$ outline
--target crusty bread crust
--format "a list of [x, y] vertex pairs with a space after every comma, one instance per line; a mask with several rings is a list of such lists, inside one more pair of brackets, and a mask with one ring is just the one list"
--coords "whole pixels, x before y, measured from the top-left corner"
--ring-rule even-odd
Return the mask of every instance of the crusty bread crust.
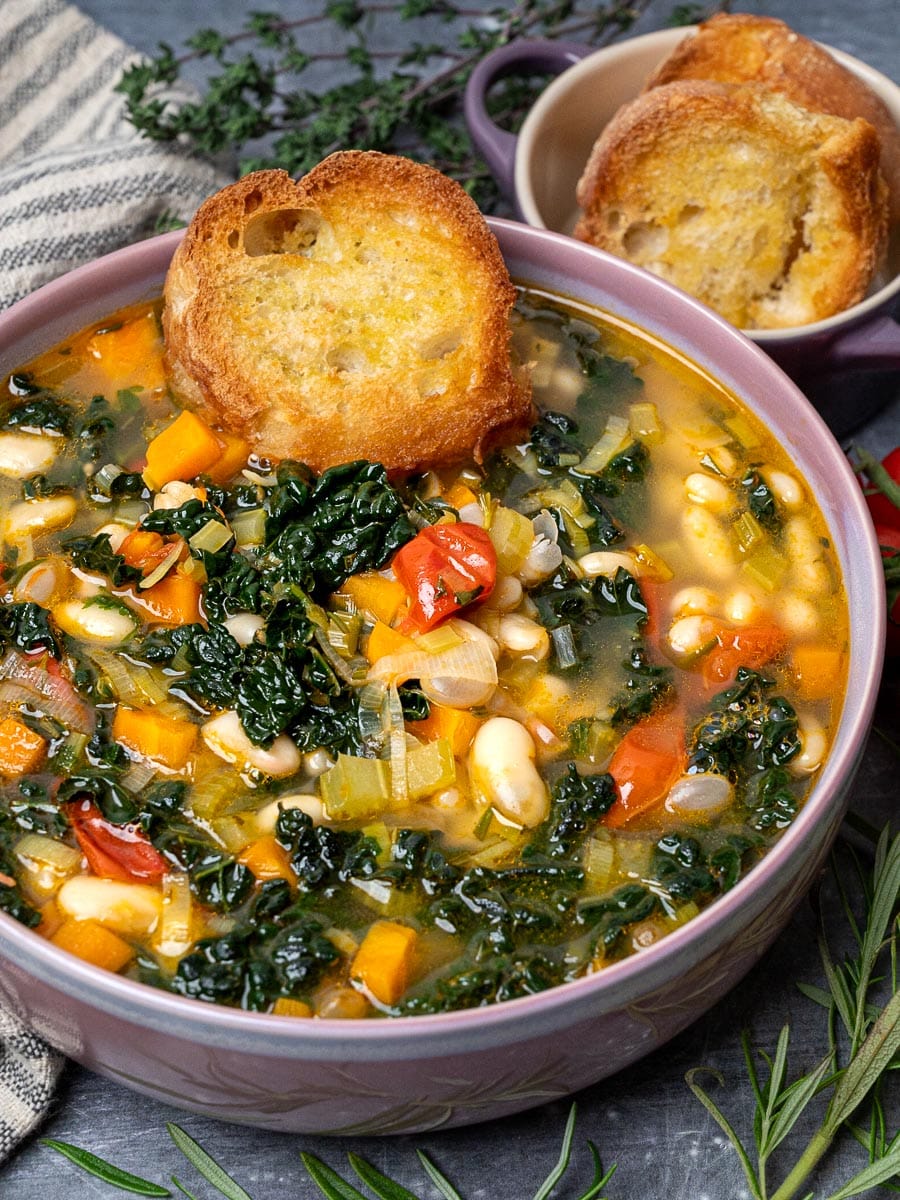
[[881, 169], [891, 193], [892, 220], [900, 221], [900, 131], [880, 96], [817, 43], [801, 35], [777, 18], [740, 14], [720, 13], [699, 25], [695, 33], [686, 36], [648, 78], [644, 90], [679, 80], [710, 80], [726, 83], [757, 83], [786, 96], [795, 103], [812, 110], [852, 120], [861, 116], [877, 130], [881, 146]]
[[683, 81], [657, 86], [618, 111], [596, 143], [576, 191], [583, 212], [574, 234], [672, 281], [742, 328], [782, 328], [809, 323], [840, 311], [862, 299], [885, 250], [887, 235], [887, 190], [880, 173], [878, 138], [870, 124], [810, 112], [762, 86]]
[[437, 171], [404, 158], [352, 150], [333, 154], [296, 183], [283, 171], [254, 172], [209, 198], [199, 209], [175, 255], [166, 280], [163, 318], [170, 383], [180, 400], [228, 429], [245, 434], [257, 452], [275, 458], [299, 458], [316, 470], [360, 457], [381, 462], [393, 472], [444, 465], [481, 451], [490, 440], [525, 429], [533, 414], [525, 372], [511, 368], [509, 313], [516, 296], [496, 241], [473, 201], [460, 186]]

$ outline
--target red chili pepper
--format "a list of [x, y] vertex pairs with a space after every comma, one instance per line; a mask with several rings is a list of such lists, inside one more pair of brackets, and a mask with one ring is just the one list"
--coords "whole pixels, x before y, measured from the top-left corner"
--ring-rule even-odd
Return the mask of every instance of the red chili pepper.
[[94, 874], [106, 878], [130, 882], [159, 882], [167, 871], [166, 861], [152, 845], [144, 832], [135, 824], [117, 825], [107, 820], [90, 799], [70, 801], [64, 808], [81, 850]]
[[[866, 500], [874, 524], [897, 528], [900, 524], [900, 506], [889, 496], [880, 490], [867, 491]], [[897, 447], [881, 460], [881, 466], [887, 474], [892, 482], [900, 487], [900, 447]], [[869, 480], [874, 486], [875, 480]]]
[[396, 553], [392, 564], [394, 573], [412, 599], [409, 617], [400, 630], [414, 629], [423, 633], [475, 602], [487, 599], [494, 587], [497, 570], [496, 553], [488, 534], [479, 526], [464, 522], [426, 527]]

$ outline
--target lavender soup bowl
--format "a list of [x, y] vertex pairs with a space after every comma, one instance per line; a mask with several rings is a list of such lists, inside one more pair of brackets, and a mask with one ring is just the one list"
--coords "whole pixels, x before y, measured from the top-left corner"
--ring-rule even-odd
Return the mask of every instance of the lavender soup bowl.
[[[473, 71], [466, 89], [465, 115], [472, 138], [517, 216], [533, 226], [570, 234], [579, 215], [575, 189], [596, 138], [621, 105], [637, 96], [648, 76], [695, 27], [670, 28], [628, 39], [598, 50], [584, 44], [538, 39], [514, 41], [486, 55]], [[900, 227], [896, 222], [891, 230], [886, 262], [863, 300], [843, 312], [808, 325], [781, 330], [750, 330], [749, 335], [811, 396], [837, 432], [846, 432], [868, 416], [857, 389], [834, 387], [834, 377], [847, 372], [900, 371]], [[557, 76], [542, 92], [527, 115], [517, 136], [498, 127], [487, 112], [486, 97], [493, 83], [506, 75], [547, 74]], [[900, 128], [900, 86], [858, 59], [832, 47], [823, 46], [843, 66], [862, 79], [882, 100]]]
[[[91, 967], [0, 913], [0, 997], [40, 1035], [88, 1068], [161, 1101], [226, 1120], [279, 1130], [323, 1134], [393, 1134], [466, 1124], [507, 1115], [581, 1089], [649, 1053], [699, 1018], [752, 967], [779, 933], [817, 875], [839, 826], [873, 712], [883, 654], [884, 594], [879, 553], [861, 494], [845, 457], [815, 410], [769, 357], [743, 335], [684, 294], [631, 265], [557, 234], [498, 219], [491, 222], [512, 275], [518, 280], [619, 315], [682, 352], [741, 396], [777, 435], [819, 499], [843, 572], [852, 617], [848, 687], [832, 751], [804, 808], [778, 843], [737, 886], [688, 923], [649, 949], [587, 977], [536, 995], [477, 1010], [391, 1020], [295, 1020], [215, 1006], [169, 994]], [[48, 285], [0, 316], [0, 374], [115, 308], [158, 294], [179, 234], [169, 234], [120, 251]]]

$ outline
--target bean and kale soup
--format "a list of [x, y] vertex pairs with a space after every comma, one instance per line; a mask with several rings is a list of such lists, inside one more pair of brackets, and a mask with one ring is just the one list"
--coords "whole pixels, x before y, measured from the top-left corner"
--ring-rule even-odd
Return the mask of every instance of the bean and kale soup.
[[394, 481], [375, 463], [353, 462], [315, 475], [299, 461], [268, 462], [237, 437], [176, 406], [165, 385], [158, 304], [123, 311], [13, 372], [2, 385], [0, 469], [4, 604], [0, 613], [0, 907], [54, 943], [91, 963], [186, 997], [301, 1018], [429, 1014], [521, 997], [584, 975], [652, 945], [733, 886], [793, 820], [826, 754], [842, 696], [848, 640], [844, 595], [825, 527], [803, 480], [764, 428], [714, 381], [628, 327], [526, 291], [515, 312], [515, 348], [532, 371], [538, 415], [528, 442], [501, 448], [486, 462]]

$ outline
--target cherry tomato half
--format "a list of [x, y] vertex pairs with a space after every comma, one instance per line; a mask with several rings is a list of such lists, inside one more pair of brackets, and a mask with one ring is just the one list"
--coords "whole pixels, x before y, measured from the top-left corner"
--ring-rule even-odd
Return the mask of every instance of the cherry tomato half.
[[392, 564], [395, 575], [413, 601], [405, 626], [423, 633], [475, 602], [487, 599], [494, 587], [497, 571], [496, 553], [489, 536], [480, 526], [461, 522], [426, 527], [396, 553]]
[[106, 878], [130, 882], [159, 882], [167, 872], [167, 864], [140, 828], [132, 824], [117, 825], [107, 820], [90, 799], [72, 801], [65, 805], [65, 810], [80, 848], [93, 874]]

